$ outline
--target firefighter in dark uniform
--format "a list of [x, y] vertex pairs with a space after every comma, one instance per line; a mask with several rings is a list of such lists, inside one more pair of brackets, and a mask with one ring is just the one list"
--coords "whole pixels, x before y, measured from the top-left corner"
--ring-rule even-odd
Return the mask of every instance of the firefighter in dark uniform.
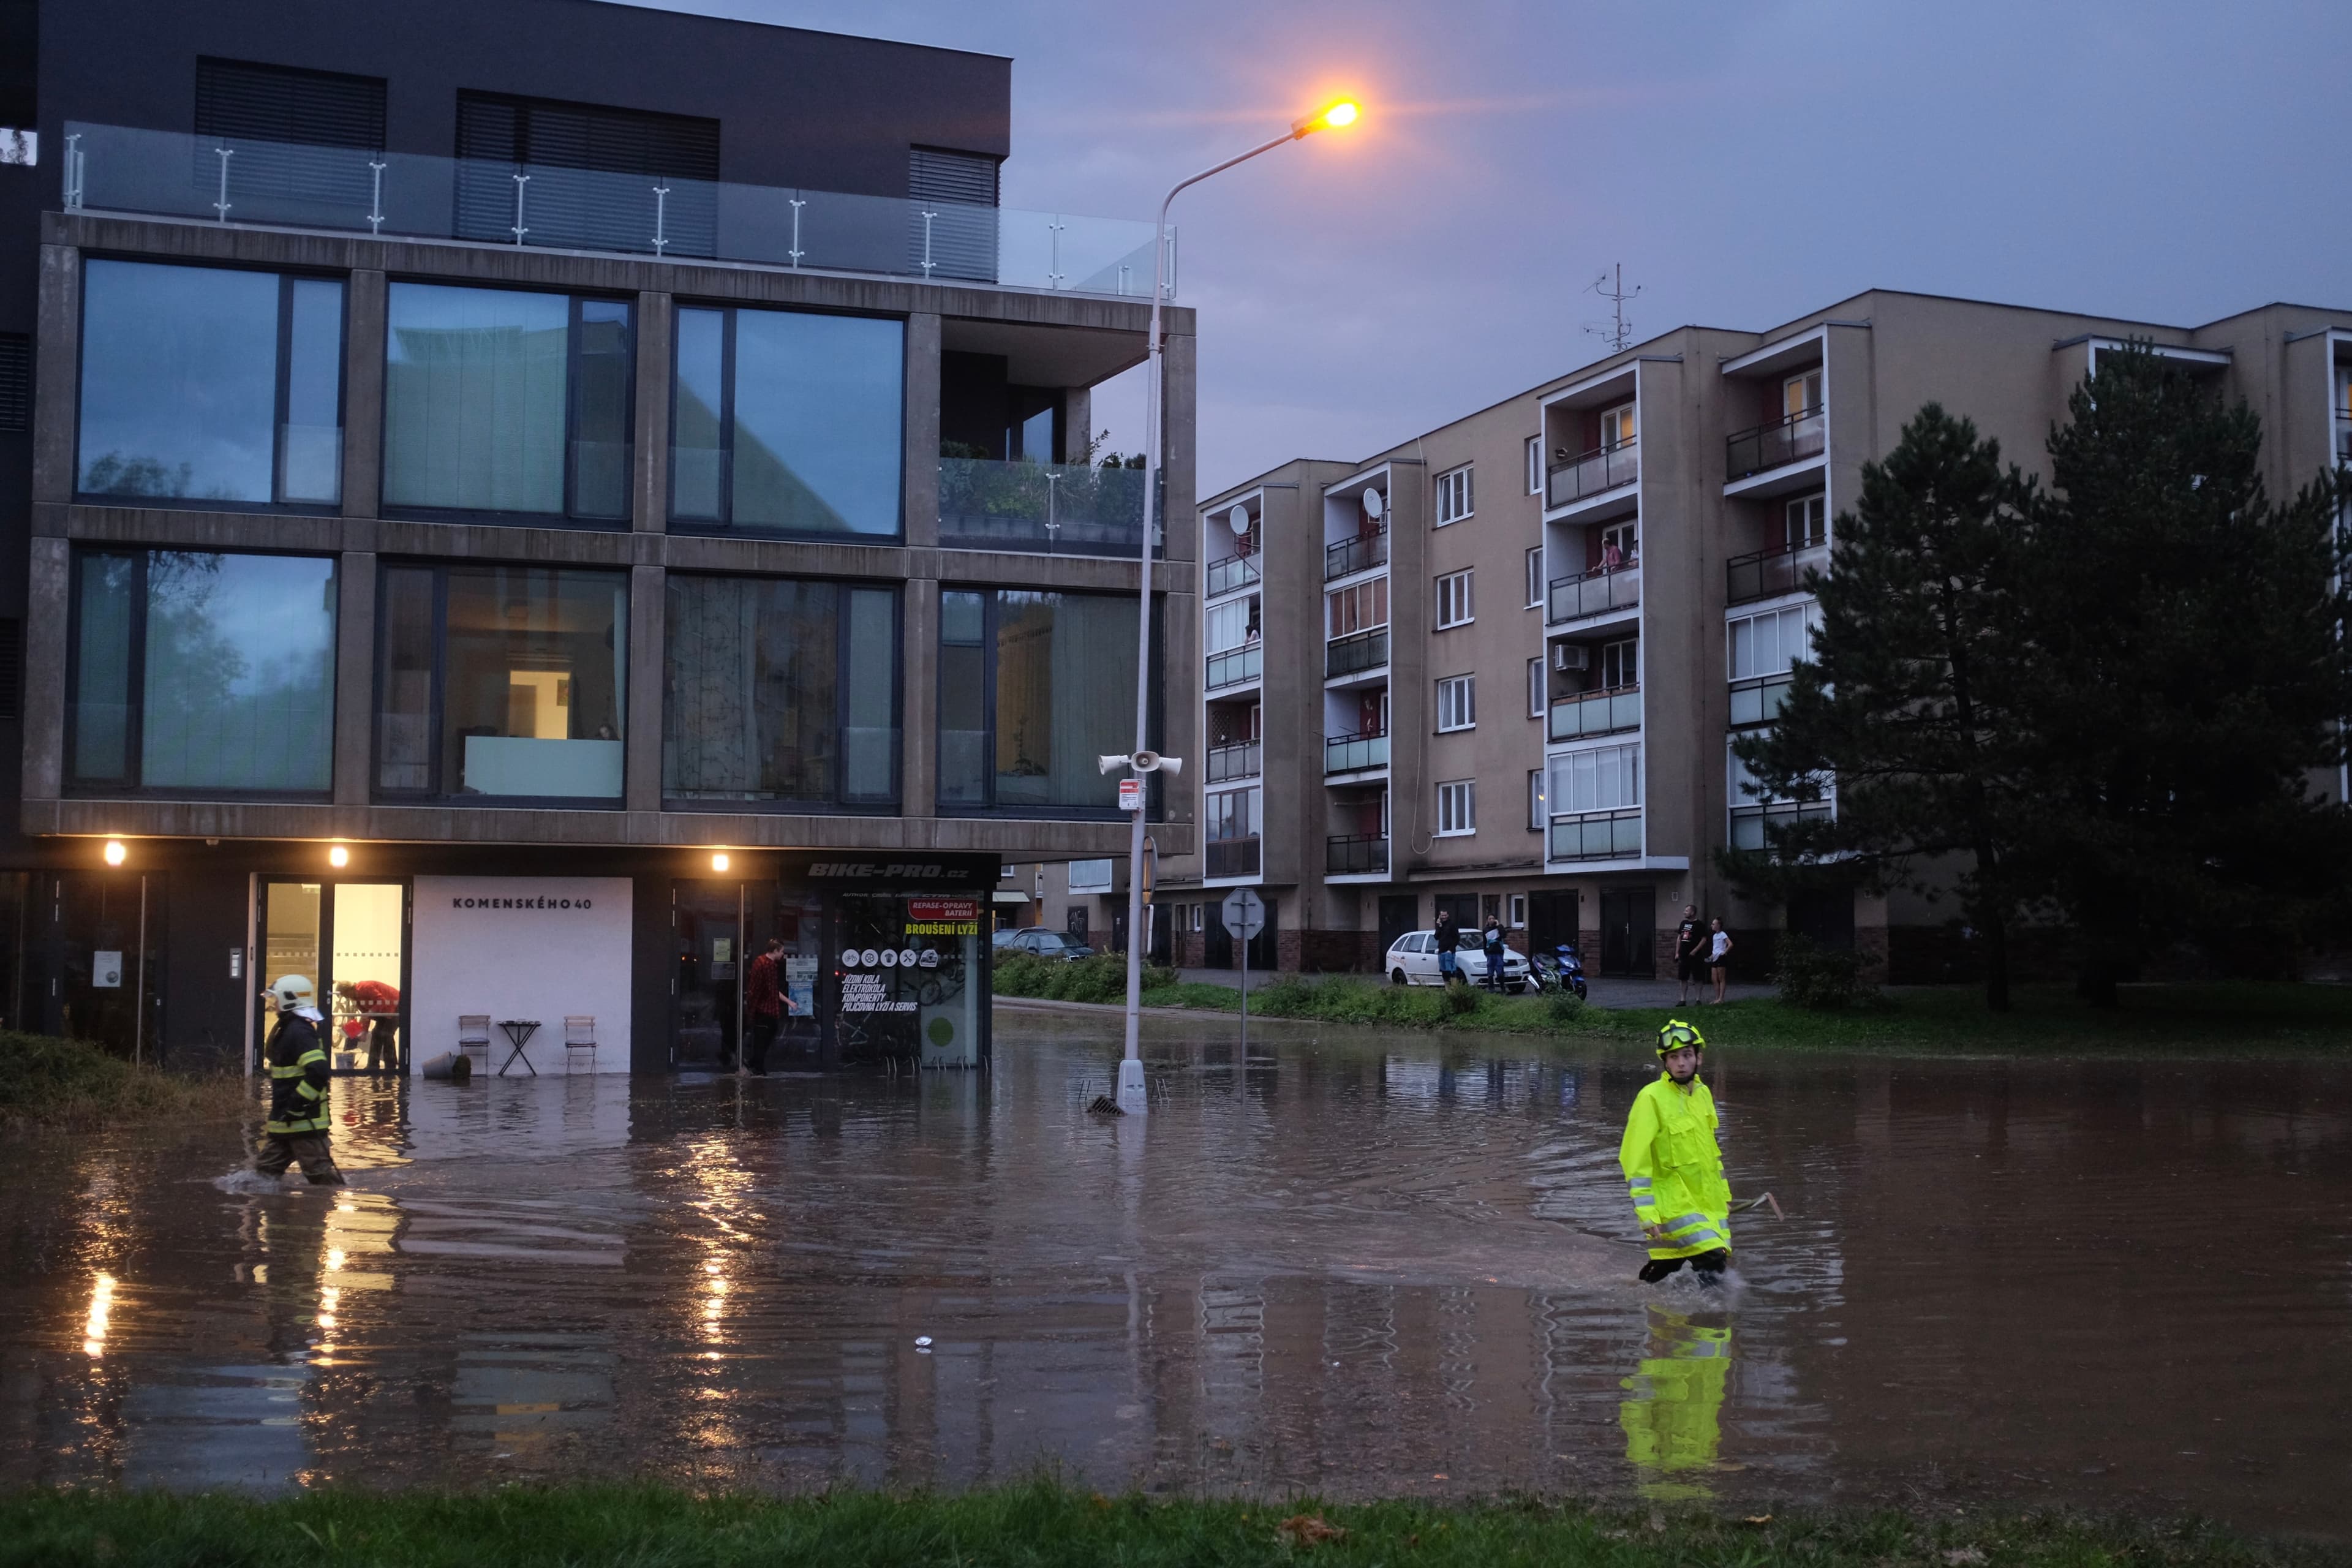
[[308, 978], [289, 973], [279, 978], [270, 989], [277, 1005], [277, 1020], [265, 1047], [265, 1060], [271, 1080], [271, 1104], [253, 1167], [263, 1175], [278, 1176], [296, 1162], [312, 1184], [343, 1184], [344, 1178], [332, 1161], [328, 1140], [330, 1069], [318, 1028], [321, 1018], [315, 1006], [313, 987]]

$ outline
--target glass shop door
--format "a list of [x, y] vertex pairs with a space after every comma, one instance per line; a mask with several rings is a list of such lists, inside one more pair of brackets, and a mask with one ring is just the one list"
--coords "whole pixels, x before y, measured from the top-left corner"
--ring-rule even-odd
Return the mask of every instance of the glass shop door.
[[272, 987], [289, 973], [310, 979], [323, 1023], [320, 1030], [334, 1072], [400, 1076], [407, 1071], [404, 949], [409, 920], [408, 885], [394, 881], [310, 881], [265, 879], [259, 894], [257, 990], [262, 993], [251, 1049], [257, 1071], [278, 1014]]

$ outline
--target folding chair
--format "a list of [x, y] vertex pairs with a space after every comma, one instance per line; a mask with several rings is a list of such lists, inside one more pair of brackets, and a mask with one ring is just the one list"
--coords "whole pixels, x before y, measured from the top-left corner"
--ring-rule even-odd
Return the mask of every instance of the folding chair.
[[571, 1073], [574, 1052], [583, 1049], [589, 1053], [591, 1072], [595, 1071], [595, 1057], [596, 1044], [593, 1016], [565, 1016], [563, 1045], [566, 1049], [567, 1074]]
[[489, 1015], [460, 1015], [458, 1021], [458, 1049], [471, 1058], [478, 1052], [478, 1071], [487, 1077], [491, 1042], [490, 1028], [491, 1020]]

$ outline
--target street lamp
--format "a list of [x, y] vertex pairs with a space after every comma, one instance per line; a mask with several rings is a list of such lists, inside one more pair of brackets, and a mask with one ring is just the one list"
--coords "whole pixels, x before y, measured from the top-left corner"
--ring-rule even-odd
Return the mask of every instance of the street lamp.
[[1148, 723], [1151, 608], [1151, 568], [1154, 517], [1161, 458], [1161, 412], [1164, 401], [1164, 365], [1161, 324], [1165, 289], [1166, 231], [1170, 206], [1182, 190], [1248, 160], [1321, 131], [1351, 126], [1360, 117], [1360, 105], [1342, 99], [1293, 121], [1287, 132], [1177, 183], [1163, 199], [1157, 219], [1146, 387], [1144, 489], [1139, 590], [1139, 599], [1135, 752], [1130, 762], [1138, 785], [1138, 799], [1131, 821], [1124, 1050], [1118, 1076], [1117, 1103], [1125, 1114], [1146, 1114], [1149, 1110], [1139, 1051], [1141, 971], [1144, 937], [1143, 872], [1145, 818], [1142, 796], [1145, 773], [1169, 767], [1174, 759], [1160, 759], [1150, 749]]

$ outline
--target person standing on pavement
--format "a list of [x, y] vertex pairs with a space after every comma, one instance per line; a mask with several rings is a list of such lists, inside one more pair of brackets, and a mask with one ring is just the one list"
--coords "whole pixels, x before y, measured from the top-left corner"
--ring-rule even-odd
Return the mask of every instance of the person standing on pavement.
[[1719, 1005], [1725, 1002], [1727, 980], [1727, 958], [1733, 945], [1732, 939], [1723, 928], [1720, 919], [1711, 920], [1707, 942], [1707, 961], [1714, 991], [1714, 1003]]
[[1433, 935], [1438, 957], [1438, 968], [1442, 984], [1452, 984], [1459, 979], [1459, 962], [1457, 952], [1459, 932], [1451, 910], [1441, 910], [1437, 916]]
[[751, 1048], [747, 1060], [750, 1072], [755, 1076], [766, 1076], [768, 1054], [780, 1026], [783, 1011], [783, 1000], [779, 984], [779, 959], [784, 944], [780, 936], [770, 936], [763, 952], [751, 963], [747, 978], [746, 1007], [750, 1016], [751, 1034]]
[[286, 974], [269, 991], [277, 1005], [277, 1021], [265, 1045], [265, 1061], [271, 1081], [271, 1105], [253, 1166], [258, 1173], [277, 1177], [297, 1162], [312, 1184], [343, 1184], [344, 1179], [333, 1161], [330, 1151], [328, 1093], [331, 1077], [317, 1025], [323, 1021], [315, 1006], [312, 982], [299, 974]]
[[1489, 989], [1498, 993], [1505, 989], [1506, 944], [1504, 935], [1497, 918], [1490, 913], [1485, 922], [1482, 942], [1486, 969], [1486, 984]]
[[1694, 987], [1703, 984], [1703, 964], [1706, 939], [1695, 905], [1685, 905], [1675, 941], [1675, 957], [1678, 984], [1678, 1005], [1689, 1005], [1696, 1000], [1692, 994]]
[[1689, 1264], [1703, 1285], [1717, 1285], [1730, 1261], [1729, 1193], [1716, 1132], [1718, 1121], [1711, 1093], [1698, 1076], [1704, 1037], [1693, 1024], [1671, 1019], [1660, 1030], [1657, 1049], [1663, 1072], [1636, 1094], [1621, 1146], [1619, 1162], [1648, 1246], [1649, 1259], [1638, 1275], [1643, 1283], [1655, 1283]]

